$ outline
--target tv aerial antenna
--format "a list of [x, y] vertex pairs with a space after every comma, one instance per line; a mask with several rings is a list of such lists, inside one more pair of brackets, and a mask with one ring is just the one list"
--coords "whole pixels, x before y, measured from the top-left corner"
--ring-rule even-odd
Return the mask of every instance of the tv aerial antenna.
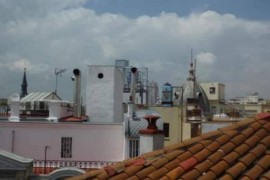
[[58, 76], [62, 77], [62, 74], [67, 70], [65, 69], [61, 69], [55, 68], [56, 84], [55, 87], [55, 94], [57, 94], [57, 90], [58, 80]]

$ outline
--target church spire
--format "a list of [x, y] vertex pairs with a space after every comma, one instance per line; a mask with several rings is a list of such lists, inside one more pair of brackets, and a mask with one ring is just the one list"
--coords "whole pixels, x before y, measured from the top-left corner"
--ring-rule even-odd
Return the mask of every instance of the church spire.
[[26, 63], [24, 69], [23, 80], [21, 86], [21, 90], [20, 97], [22, 98], [27, 95], [28, 95], [27, 89], [28, 83], [27, 85], [26, 71]]

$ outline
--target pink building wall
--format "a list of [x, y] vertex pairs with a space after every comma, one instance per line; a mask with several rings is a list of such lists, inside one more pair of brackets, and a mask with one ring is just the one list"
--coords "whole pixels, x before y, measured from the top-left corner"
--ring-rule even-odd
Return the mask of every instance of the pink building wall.
[[[0, 148], [10, 152], [12, 151], [12, 138], [13, 140], [13, 152], [21, 156], [35, 159], [36, 160], [44, 160], [45, 152], [45, 146], [51, 146], [47, 151], [47, 160], [59, 160], [82, 161], [110, 161], [115, 162], [124, 160], [125, 156], [124, 151], [125, 147], [125, 138], [124, 127], [122, 123], [116, 124], [102, 124], [80, 123], [60, 123], [38, 122], [0, 122]], [[72, 158], [61, 158], [61, 137], [72, 137]], [[13, 138], [12, 132], [14, 132], [14, 138]]]

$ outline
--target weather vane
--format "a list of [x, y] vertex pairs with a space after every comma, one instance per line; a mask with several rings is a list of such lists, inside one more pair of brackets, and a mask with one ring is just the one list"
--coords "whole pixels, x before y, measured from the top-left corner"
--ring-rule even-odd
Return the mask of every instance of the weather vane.
[[58, 78], [59, 74], [62, 78], [62, 73], [63, 73], [67, 70], [65, 69], [59, 69], [55, 68], [56, 84], [55, 90], [55, 94], [57, 94], [57, 90]]

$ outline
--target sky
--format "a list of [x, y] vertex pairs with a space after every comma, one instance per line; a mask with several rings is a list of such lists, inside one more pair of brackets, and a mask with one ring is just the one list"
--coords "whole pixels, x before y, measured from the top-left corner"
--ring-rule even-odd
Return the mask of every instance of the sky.
[[0, 98], [8, 98], [12, 93], [20, 93], [24, 67], [27, 69], [28, 92], [49, 91], [56, 91], [56, 81], [55, 70], [67, 69], [58, 77], [57, 86], [57, 92], [62, 99], [72, 100], [73, 92], [72, 72], [74, 68], [79, 68], [82, 73], [82, 93], [85, 93], [86, 75], [87, 65], [114, 65], [116, 59], [128, 59], [131, 66], [142, 67], [147, 67], [150, 81], [156, 81], [160, 86], [166, 82], [170, 83], [174, 86], [181, 86], [187, 78], [191, 52], [193, 48], [193, 56], [197, 61], [197, 78], [199, 82], [219, 82], [225, 84], [225, 95], [227, 99], [236, 97], [249, 95], [258, 92], [260, 97], [270, 99], [269, 69], [270, 65], [270, 0], [264, 0], [139, 0], [26, 0], [22, 1], [16, 0], [0, 0]]

